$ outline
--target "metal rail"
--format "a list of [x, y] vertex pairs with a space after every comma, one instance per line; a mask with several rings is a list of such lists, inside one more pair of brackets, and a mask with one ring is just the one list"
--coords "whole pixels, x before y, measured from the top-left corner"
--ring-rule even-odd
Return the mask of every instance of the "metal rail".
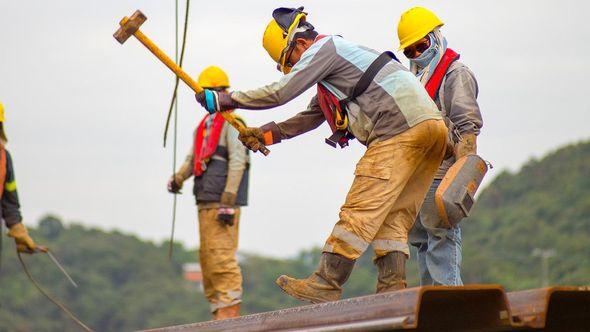
[[220, 321], [212, 321], [152, 330], [150, 331], [242, 331], [246, 332], [265, 331], [341, 331], [416, 330], [489, 331], [508, 330], [512, 328], [512, 321], [509, 312], [505, 293], [501, 285], [471, 285], [458, 287], [434, 286], [412, 288], [390, 293], [373, 295], [320, 304], [298, 307], [251, 315]]
[[471, 285], [462, 287], [432, 286], [412, 288], [390, 293], [367, 296], [320, 304], [298, 307], [251, 315], [220, 321], [213, 321], [149, 330], [159, 332], [180, 331], [184, 332], [199, 331], [243, 331], [247, 332], [264, 331], [304, 331], [321, 332], [344, 331], [398, 331], [402, 330], [425, 331], [529, 331], [533, 330], [554, 331], [590, 331], [590, 287], [554, 287], [506, 293], [500, 285]]

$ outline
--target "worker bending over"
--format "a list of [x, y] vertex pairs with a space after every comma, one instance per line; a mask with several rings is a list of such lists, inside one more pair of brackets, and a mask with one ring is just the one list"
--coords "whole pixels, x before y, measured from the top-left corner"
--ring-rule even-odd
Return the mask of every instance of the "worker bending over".
[[340, 299], [341, 287], [348, 278], [357, 258], [372, 244], [375, 251], [375, 262], [379, 270], [377, 292], [391, 291], [405, 287], [404, 263], [409, 254], [407, 238], [423, 200], [445, 153], [447, 129], [437, 108], [415, 76], [401, 65], [390, 52], [382, 54], [334, 35], [319, 36], [307, 19], [302, 7], [297, 9], [276, 8], [263, 36], [263, 46], [285, 75], [279, 81], [254, 90], [226, 92], [205, 91], [197, 95], [197, 100], [212, 112], [235, 108], [256, 109], [267, 109], [283, 105], [317, 84], [318, 93], [311, 100], [306, 110], [281, 123], [270, 123], [260, 128], [250, 128], [239, 137], [250, 149], [256, 151], [262, 143], [271, 145], [314, 129], [327, 120], [334, 133], [327, 141], [333, 145], [345, 146], [348, 139], [355, 138], [368, 147], [357, 165], [353, 184], [340, 211], [340, 217], [326, 243], [317, 270], [304, 280], [281, 275], [276, 283], [291, 296], [316, 303]]
[[476, 137], [479, 133], [483, 123], [477, 101], [478, 87], [474, 74], [462, 63], [458, 61], [459, 55], [447, 46], [447, 42], [439, 28], [444, 24], [433, 12], [421, 7], [415, 7], [402, 14], [398, 26], [398, 35], [401, 49], [410, 61], [410, 69], [420, 80], [443, 114], [450, 122], [450, 126], [456, 135], [453, 140], [454, 146], [454, 155], [446, 159], [438, 170], [420, 211], [416, 222], [409, 236], [410, 243], [418, 248], [418, 258], [421, 285], [463, 285], [460, 274], [461, 257], [461, 230], [459, 226], [447, 228], [439, 215], [435, 202], [435, 194], [448, 169], [460, 158], [469, 154], [476, 154]]
[[20, 210], [20, 205], [18, 197], [14, 168], [12, 161], [11, 155], [5, 147], [7, 142], [4, 126], [5, 119], [3, 106], [0, 102], [0, 184], [2, 188], [0, 191], [0, 203], [1, 213], [6, 225], [9, 229], [7, 236], [14, 238], [18, 252], [34, 253], [37, 247], [34, 241], [29, 235], [27, 230], [23, 223], [23, 219]]
[[[238, 234], [240, 214], [240, 206], [247, 205], [249, 171], [249, 160], [248, 151], [238, 139], [238, 131], [226, 122], [221, 114], [213, 113], [204, 117], [195, 131], [194, 144], [184, 163], [168, 182], [168, 190], [173, 193], [179, 192], [185, 180], [194, 175], [194, 192], [198, 209], [200, 244], [199, 256], [202, 270], [205, 295], [210, 303], [214, 319], [223, 319], [239, 316], [242, 291], [242, 274], [236, 256], [238, 244]], [[228, 77], [220, 68], [212, 66], [205, 69], [200, 75], [198, 80], [199, 86], [222, 93], [229, 87]]]

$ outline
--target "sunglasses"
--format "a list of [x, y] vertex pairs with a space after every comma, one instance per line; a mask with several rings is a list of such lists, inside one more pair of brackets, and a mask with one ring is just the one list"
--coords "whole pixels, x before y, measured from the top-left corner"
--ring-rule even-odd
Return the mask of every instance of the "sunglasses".
[[422, 40], [416, 43], [405, 48], [403, 52], [405, 56], [409, 59], [412, 59], [416, 57], [424, 52], [431, 46], [430, 39], [431, 38], [423, 38]]

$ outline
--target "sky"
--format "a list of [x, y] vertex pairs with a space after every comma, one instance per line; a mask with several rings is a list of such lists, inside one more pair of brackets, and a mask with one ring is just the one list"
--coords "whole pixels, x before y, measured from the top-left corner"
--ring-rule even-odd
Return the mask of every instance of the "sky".
[[[166, 149], [162, 147], [163, 128], [175, 77], [133, 37], [122, 46], [112, 38], [120, 19], [140, 8], [148, 17], [141, 30], [166, 52], [174, 57], [175, 23], [174, 1], [4, 0], [0, 2], [0, 101], [5, 105], [8, 148], [13, 157], [25, 224], [35, 225], [45, 213], [57, 214], [67, 222], [120, 231], [159, 242], [170, 237], [172, 197], [166, 190], [166, 182], [172, 173], [173, 157], [172, 136]], [[185, 64], [186, 71], [196, 78], [201, 70], [212, 64], [221, 67], [229, 73], [232, 89], [252, 89], [278, 80], [281, 75], [261, 45], [262, 34], [275, 6], [305, 6], [309, 19], [320, 33], [338, 35], [380, 51], [398, 49], [396, 26], [402, 12], [418, 4], [434, 10], [445, 23], [442, 30], [452, 48], [461, 53], [461, 60], [475, 72], [480, 90], [479, 101], [485, 124], [478, 141], [479, 154], [495, 166], [487, 175], [486, 184], [504, 170], [515, 171], [526, 162], [568, 143], [589, 139], [587, 75], [590, 71], [590, 45], [587, 41], [589, 1], [476, 1], [472, 0], [452, 1], [335, 1], [191, 1], [191, 5]], [[354, 141], [348, 149], [334, 149], [324, 143], [330, 129], [325, 124], [312, 132], [272, 147], [270, 156], [252, 155], [250, 205], [242, 210], [240, 245], [241, 251], [285, 257], [312, 246], [321, 246], [330, 233], [353, 178], [354, 166], [366, 148]], [[192, 143], [192, 131], [205, 112], [195, 102], [192, 91], [181, 84], [178, 107], [178, 163], [182, 162]], [[190, 247], [198, 246], [196, 211], [190, 179], [179, 198], [175, 238]], [[272, 110], [239, 112], [252, 127], [283, 120], [305, 109], [313, 88], [286, 105]], [[396, 54], [407, 65], [400, 51]], [[181, 15], [186, 1], [181, 1]]]

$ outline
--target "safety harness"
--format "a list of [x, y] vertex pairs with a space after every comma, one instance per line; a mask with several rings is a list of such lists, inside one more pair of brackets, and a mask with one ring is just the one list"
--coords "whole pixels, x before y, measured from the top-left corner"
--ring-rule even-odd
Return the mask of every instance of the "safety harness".
[[425, 88], [432, 99], [435, 100], [443, 80], [448, 70], [452, 63], [460, 58], [460, 55], [453, 50], [449, 48], [447, 48], [441, 59], [434, 72], [426, 84]]
[[206, 169], [206, 164], [215, 153], [217, 149], [225, 120], [220, 114], [215, 113], [215, 114], [205, 116], [197, 128], [194, 145], [194, 165], [193, 172], [195, 176], [201, 176]]
[[[348, 146], [348, 140], [355, 138], [348, 130], [348, 122], [347, 107], [348, 103], [353, 101], [359, 96], [364, 93], [380, 70], [388, 63], [392, 60], [399, 61], [392, 52], [386, 51], [379, 55], [368, 67], [354, 87], [351, 95], [344, 99], [340, 100], [321, 83], [317, 83], [317, 96], [319, 105], [332, 131], [332, 135], [324, 141], [335, 149], [338, 144], [342, 148]], [[315, 39], [317, 41], [325, 37], [325, 35], [320, 35]]]

